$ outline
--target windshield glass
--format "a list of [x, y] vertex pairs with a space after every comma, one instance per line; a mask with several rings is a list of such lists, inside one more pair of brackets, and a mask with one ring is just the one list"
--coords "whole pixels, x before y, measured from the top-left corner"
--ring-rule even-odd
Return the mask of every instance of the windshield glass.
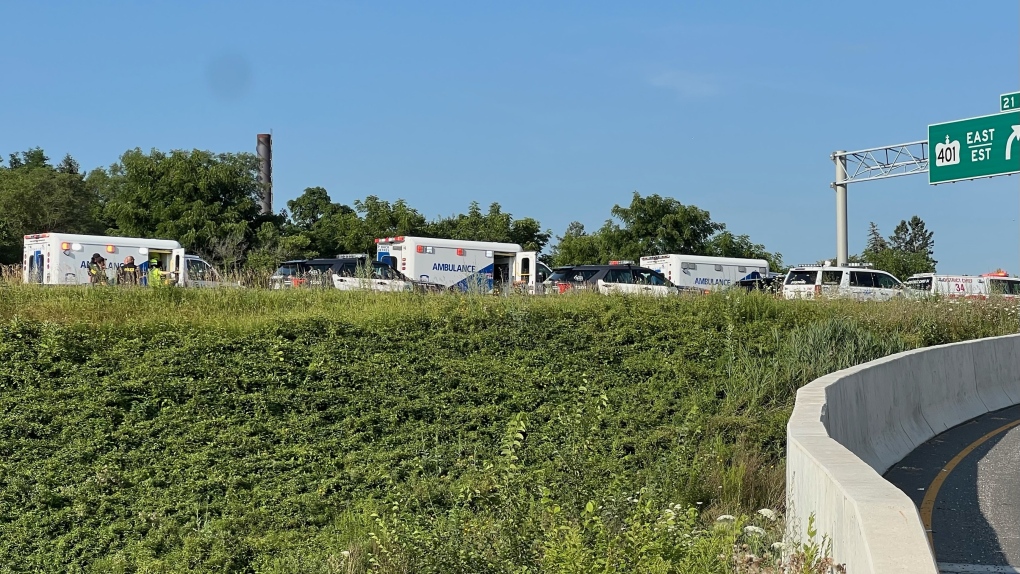
[[1016, 280], [1002, 279], [990, 279], [988, 283], [990, 290], [993, 294], [1006, 295], [1015, 295], [1020, 294], [1020, 284]]
[[373, 278], [376, 278], [390, 280], [406, 280], [406, 277], [385, 263], [377, 261], [373, 261]]
[[910, 288], [921, 291], [931, 291], [932, 287], [933, 281], [931, 277], [908, 279], [906, 285]]
[[276, 275], [287, 277], [297, 274], [299, 270], [297, 263], [286, 263], [277, 268]]
[[586, 282], [599, 272], [599, 269], [581, 270], [576, 270], [572, 268], [556, 270], [549, 278], [549, 281]]
[[635, 269], [634, 272], [635, 282], [639, 284], [662, 286], [674, 286], [660, 273], [652, 270], [640, 269]]
[[788, 275], [785, 283], [788, 285], [814, 285], [818, 274], [818, 270], [792, 270]]

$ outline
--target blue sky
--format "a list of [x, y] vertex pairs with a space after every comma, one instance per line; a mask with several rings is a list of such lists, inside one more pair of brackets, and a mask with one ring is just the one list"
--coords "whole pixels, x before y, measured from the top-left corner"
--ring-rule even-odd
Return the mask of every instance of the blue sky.
[[[0, 154], [41, 146], [54, 160], [69, 152], [87, 169], [112, 164], [126, 149], [207, 149], [219, 152], [254, 151], [257, 132], [274, 132], [275, 210], [309, 186], [325, 186], [335, 201], [346, 203], [373, 194], [390, 201], [402, 198], [429, 217], [465, 212], [469, 202], [498, 203], [517, 217], [533, 216], [558, 235], [575, 219], [593, 231], [608, 217], [612, 204], [629, 202], [632, 192], [665, 195], [710, 211], [713, 219], [798, 263], [833, 256], [836, 251], [832, 153], [926, 139], [928, 124], [998, 112], [998, 95], [1020, 87], [1020, 7], [1014, 2], [963, 3], [957, 0], [916, 3], [870, 2], [304, 2], [11, 2], [4, 5], [0, 51], [5, 55], [0, 112]], [[868, 222], [875, 221], [887, 236], [898, 221], [917, 214], [934, 230], [940, 272], [981, 273], [1000, 267], [1020, 273], [1020, 176], [1011, 176], [930, 187], [924, 174], [849, 186], [850, 253], [863, 249]]]

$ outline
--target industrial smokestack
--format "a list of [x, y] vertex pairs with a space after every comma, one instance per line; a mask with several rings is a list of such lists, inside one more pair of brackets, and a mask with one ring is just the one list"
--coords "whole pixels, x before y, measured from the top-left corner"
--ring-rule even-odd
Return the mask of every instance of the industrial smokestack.
[[257, 156], [260, 164], [258, 180], [261, 185], [261, 213], [265, 215], [269, 215], [273, 213], [272, 202], [272, 138], [271, 134], [257, 134]]

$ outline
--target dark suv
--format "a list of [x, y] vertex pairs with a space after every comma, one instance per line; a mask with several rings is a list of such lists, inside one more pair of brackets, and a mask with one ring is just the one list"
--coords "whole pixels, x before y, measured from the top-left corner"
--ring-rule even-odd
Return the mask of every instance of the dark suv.
[[409, 281], [406, 277], [386, 263], [378, 261], [367, 261], [366, 255], [353, 255], [334, 258], [322, 258], [285, 261], [270, 278], [270, 286], [274, 289], [301, 287], [315, 287], [330, 288], [334, 287], [333, 274], [343, 277], [357, 277], [363, 273], [359, 268], [369, 262], [373, 268], [369, 276], [374, 279], [383, 279]]
[[677, 294], [682, 291], [660, 273], [651, 269], [627, 263], [604, 265], [581, 265], [556, 268], [548, 279], [544, 282], [547, 293], [565, 293], [571, 291], [584, 290], [597, 291], [603, 293], [627, 293], [661, 295]]

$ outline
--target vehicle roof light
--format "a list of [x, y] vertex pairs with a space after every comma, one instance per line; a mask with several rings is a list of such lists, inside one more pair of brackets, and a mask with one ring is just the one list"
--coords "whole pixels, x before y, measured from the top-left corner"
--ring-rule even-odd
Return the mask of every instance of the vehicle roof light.
[[611, 265], [631, 265], [635, 263], [631, 260], [612, 260], [608, 263]]

